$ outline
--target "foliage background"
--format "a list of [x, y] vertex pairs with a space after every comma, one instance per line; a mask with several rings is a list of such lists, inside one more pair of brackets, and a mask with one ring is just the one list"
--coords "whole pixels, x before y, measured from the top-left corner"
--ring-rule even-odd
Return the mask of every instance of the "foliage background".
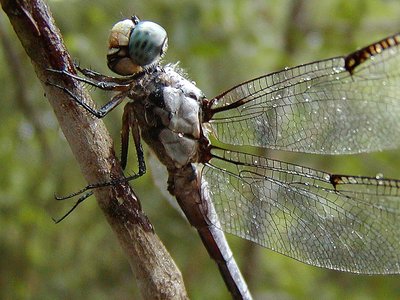
[[[50, 218], [60, 216], [71, 206], [73, 202], [59, 203], [53, 200], [54, 191], [62, 194], [74, 191], [86, 184], [59, 128], [31, 66], [7, 21], [7, 17], [0, 13], [0, 65], [1, 98], [0, 120], [0, 299], [130, 299], [138, 297], [136, 286], [128, 264], [116, 240], [93, 199], [86, 201], [71, 217], [56, 226]], [[106, 43], [109, 29], [118, 20], [135, 14], [163, 25], [169, 34], [169, 49], [165, 61], [172, 62], [179, 61], [199, 87], [210, 97], [239, 82], [289, 66], [348, 53], [360, 47], [398, 31], [400, 27], [400, 3], [395, 0], [378, 1], [370, 0], [249, 1], [183, 0], [179, 1], [153, 0], [142, 1], [108, 0], [48, 0], [71, 54], [83, 65], [110, 75], [105, 63]], [[229, 237], [236, 259], [242, 266], [255, 298], [294, 299], [318, 298], [325, 299], [345, 298], [350, 299], [394, 299], [400, 297], [400, 280], [398, 276], [361, 276], [320, 269], [308, 266], [236, 238]], [[183, 273], [191, 299], [230, 299], [214, 264], [208, 257], [195, 232], [163, 198], [162, 194], [155, 187], [149, 174], [133, 183], [146, 212]], [[326, 157], [285, 153], [277, 154], [279, 158], [334, 172], [370, 175], [381, 173], [389, 177], [400, 177], [398, 151], [341, 157]], [[116, 110], [105, 121], [115, 140], [115, 145], [118, 150], [121, 110]], [[100, 103], [105, 103], [110, 95], [93, 91], [94, 98]], [[131, 161], [136, 161], [132, 152]]]

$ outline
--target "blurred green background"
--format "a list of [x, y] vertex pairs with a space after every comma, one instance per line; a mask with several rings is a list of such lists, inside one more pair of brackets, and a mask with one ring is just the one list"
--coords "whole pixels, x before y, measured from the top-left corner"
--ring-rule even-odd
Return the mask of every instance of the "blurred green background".
[[[50, 218], [61, 216], [74, 202], [59, 203], [52, 199], [55, 192], [63, 194], [75, 191], [86, 184], [53, 115], [29, 61], [22, 49], [3, 12], [0, 12], [0, 34], [2, 45], [0, 49], [0, 100], [0, 299], [135, 299], [140, 297], [128, 263], [94, 199], [89, 199], [61, 224], [55, 225]], [[165, 58], [166, 63], [179, 61], [199, 87], [210, 97], [239, 82], [289, 66], [347, 53], [400, 30], [400, 3], [396, 0], [376, 1], [372, 0], [248, 1], [243, 0], [225, 1], [208, 0], [194, 1], [148, 0], [144, 1], [102, 0], [49, 0], [48, 2], [72, 56], [82, 65], [110, 75], [105, 63], [106, 43], [109, 31], [114, 23], [133, 14], [156, 22], [165, 27], [169, 35], [169, 50]], [[363, 276], [348, 274], [311, 267], [234, 237], [229, 237], [236, 258], [242, 267], [253, 295], [259, 299], [400, 299], [400, 276]], [[141, 199], [145, 211], [154, 225], [156, 230], [182, 271], [189, 294], [192, 299], [229, 299], [229, 295], [215, 265], [209, 258], [195, 232], [165, 200], [152, 182], [150, 174], [132, 183]], [[333, 172], [359, 174], [374, 176], [379, 172], [388, 177], [400, 177], [398, 151], [365, 155], [329, 157], [282, 153], [279, 158]], [[115, 140], [115, 146], [118, 152], [121, 108], [108, 116], [105, 121]], [[99, 104], [107, 102], [110, 95], [93, 90], [93, 97]], [[135, 161], [135, 154], [131, 152], [131, 162]]]

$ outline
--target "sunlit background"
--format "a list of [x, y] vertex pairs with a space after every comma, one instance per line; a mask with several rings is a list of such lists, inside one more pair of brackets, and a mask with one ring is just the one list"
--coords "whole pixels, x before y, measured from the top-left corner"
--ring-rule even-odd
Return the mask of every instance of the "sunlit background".
[[[64, 138], [31, 65], [12, 29], [5, 14], [0, 12], [0, 87], [0, 287], [0, 299], [135, 299], [140, 296], [128, 263], [94, 199], [90, 198], [62, 223], [55, 225], [51, 218], [63, 215], [74, 202], [58, 203], [53, 198], [55, 192], [63, 194], [75, 191], [86, 184]], [[400, 30], [400, 3], [396, 0], [376, 1], [372, 0], [288, 1], [218, 1], [214, 0], [190, 1], [151, 0], [133, 1], [111, 0], [62, 1], [48, 0], [49, 5], [71, 54], [81, 65], [111, 75], [105, 63], [106, 42], [110, 29], [115, 22], [135, 14], [141, 18], [155, 21], [165, 27], [169, 35], [169, 49], [164, 62], [179, 62], [189, 75], [210, 98], [239, 82], [290, 66], [348, 53]], [[361, 276], [326, 270], [308, 266], [237, 238], [229, 237], [236, 258], [242, 268], [253, 295], [259, 299], [339, 299], [400, 299], [400, 276]], [[209, 258], [195, 232], [154, 186], [149, 173], [132, 184], [141, 199], [145, 211], [182, 272], [191, 299], [229, 299], [229, 295], [215, 265]], [[367, 155], [339, 157], [328, 157], [283, 153], [278, 158], [332, 172], [374, 176], [380, 172], [389, 177], [400, 178], [398, 150]], [[109, 114], [105, 121], [113, 137], [118, 152], [121, 109]], [[93, 90], [93, 98], [100, 104], [105, 103], [111, 95]], [[135, 169], [135, 153], [131, 152], [129, 167]]]

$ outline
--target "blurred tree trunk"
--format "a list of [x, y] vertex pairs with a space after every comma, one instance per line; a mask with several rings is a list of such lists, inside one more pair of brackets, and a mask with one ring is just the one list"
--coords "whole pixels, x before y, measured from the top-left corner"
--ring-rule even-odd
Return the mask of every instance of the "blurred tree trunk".
[[[91, 105], [92, 101], [84, 91], [79, 83], [71, 78], [63, 77], [50, 73], [47, 69], [63, 69], [75, 73], [70, 57], [64, 45], [59, 31], [55, 24], [47, 5], [40, 0], [0, 0], [3, 9], [9, 17], [10, 21], [33, 65], [36, 73], [41, 82], [47, 98], [52, 106], [64, 134], [76, 158], [87, 181], [91, 183], [106, 182], [123, 176], [119, 162], [116, 158], [112, 145], [112, 141], [102, 121], [84, 112], [62, 91], [47, 84], [49, 80], [65, 86], [75, 94], [82, 96], [83, 101]], [[154, 232], [152, 226], [142, 211], [138, 200], [128, 183], [122, 183], [111, 187], [96, 189], [94, 193], [99, 204], [115, 234], [127, 255], [132, 269], [135, 274], [138, 286], [144, 299], [186, 299], [187, 297], [180, 271], [177, 268], [172, 259]], [[97, 253], [93, 253], [94, 260], [101, 253], [101, 248]]]

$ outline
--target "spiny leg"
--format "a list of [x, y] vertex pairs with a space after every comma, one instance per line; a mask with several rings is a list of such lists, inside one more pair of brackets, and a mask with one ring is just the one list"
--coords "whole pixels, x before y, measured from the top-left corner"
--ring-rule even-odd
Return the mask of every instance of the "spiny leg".
[[[59, 196], [55, 195], [55, 199], [60, 201], [63, 200], [67, 200], [93, 189], [103, 187], [114, 186], [121, 183], [126, 182], [137, 179], [143, 175], [146, 171], [144, 161], [144, 156], [142, 151], [140, 159], [138, 155], [139, 165], [139, 169], [138, 173], [130, 176], [101, 183], [94, 184], [90, 184], [78, 191], [73, 193], [66, 196]], [[76, 202], [67, 213], [62, 216], [61, 218], [57, 219], [52, 218], [56, 224], [62, 221], [76, 209], [78, 205], [88, 198], [93, 195], [93, 191], [91, 191], [78, 198]], [[144, 162], [141, 165], [140, 161]]]
[[90, 184], [78, 191], [70, 194], [66, 196], [55, 196], [56, 200], [64, 200], [72, 198], [92, 189], [103, 187], [111, 186], [119, 183], [128, 181], [133, 180], [145, 174], [146, 172], [146, 168], [143, 149], [141, 144], [139, 128], [135, 120], [133, 112], [134, 107], [132, 103], [128, 103], [125, 107], [123, 117], [123, 126], [121, 132], [121, 140], [122, 144], [121, 149], [121, 165], [124, 170], [127, 164], [127, 158], [129, 142], [129, 132], [131, 128], [132, 135], [135, 145], [137, 155], [138, 163], [138, 173], [121, 179], [117, 179], [102, 183]]
[[[123, 182], [127, 182], [135, 179], [140, 177], [146, 173], [146, 168], [143, 150], [140, 139], [140, 133], [138, 125], [134, 116], [134, 107], [132, 103], [128, 103], [125, 107], [123, 117], [123, 125], [121, 133], [121, 137], [122, 145], [121, 165], [124, 170], [127, 163], [127, 159], [129, 140], [129, 131], [131, 131], [134, 142], [137, 155], [138, 163], [138, 173], [127, 177], [109, 181], [103, 183], [91, 184], [80, 190], [76, 192], [66, 196], [61, 197], [55, 196], [56, 200], [64, 200], [69, 199], [76, 196], [93, 189], [103, 187], [112, 186]], [[56, 223], [60, 222], [64, 219], [81, 203], [87, 198], [91, 196], [94, 193], [91, 191], [80, 197], [75, 204], [64, 216], [57, 220], [53, 219]]]
[[[121, 103], [126, 96], [126, 94], [122, 92], [116, 95], [108, 102], [104, 105], [98, 110], [95, 109], [90, 106], [81, 100], [78, 96], [73, 93], [67, 88], [63, 86], [51, 82], [47, 82], [47, 84], [51, 85], [58, 88], [62, 90], [66, 93], [77, 103], [90, 113], [98, 118], [102, 118], [106, 115]], [[76, 76], [76, 75], [71, 74], [71, 75]]]
[[137, 73], [131, 76], [127, 77], [119, 77], [107, 76], [102, 74], [86, 68], [81, 68], [78, 64], [74, 64], [75, 68], [86, 77], [99, 82], [109, 82], [117, 84], [122, 85], [122, 86], [131, 84], [132, 82], [136, 80], [144, 74], [144, 71], [140, 73]]
[[[56, 224], [60, 223], [62, 221], [74, 211], [76, 207], [86, 199], [92, 195], [93, 193], [94, 192], [89, 192], [78, 199], [76, 203], [72, 206], [68, 212], [64, 214], [61, 218], [57, 219], [53, 218], [52, 219]], [[55, 196], [56, 200], [64, 200], [62, 199], [58, 199], [57, 196]]]
[[[140, 145], [139, 147], [142, 152], [138, 152], [139, 169], [137, 173], [133, 175], [101, 183], [91, 184], [88, 185], [82, 189], [69, 195], [60, 197], [60, 196], [55, 195], [55, 200], [66, 200], [74, 197], [93, 189], [98, 188], [112, 186], [133, 180], [134, 180], [142, 176], [146, 171], [144, 160], [144, 155]], [[58, 223], [65, 219], [76, 207], [86, 199], [92, 195], [93, 195], [93, 191], [90, 191], [79, 198], [70, 210], [59, 219], [53, 219], [54, 223]]]
[[[73, 78], [81, 82], [85, 83], [103, 90], [110, 91], [125, 91], [129, 89], [131, 82], [132, 84], [133, 79], [120, 82], [112, 81], [113, 77], [108, 77], [87, 69], [81, 69], [86, 73], [81, 73], [89, 78], [87, 78], [78, 76], [78, 75], [69, 72], [65, 70], [48, 69], [46, 70], [50, 72], [59, 74]], [[117, 77], [113, 79], [118, 80]]]
[[140, 133], [138, 124], [134, 114], [134, 103], [127, 103], [124, 108], [123, 118], [122, 119], [121, 142], [121, 165], [124, 170], [127, 164], [127, 158], [129, 142], [129, 129], [130, 129], [135, 146], [138, 162], [138, 166], [139, 170], [137, 175], [142, 176], [146, 171], [146, 167], [145, 163], [143, 150], [140, 138]]

